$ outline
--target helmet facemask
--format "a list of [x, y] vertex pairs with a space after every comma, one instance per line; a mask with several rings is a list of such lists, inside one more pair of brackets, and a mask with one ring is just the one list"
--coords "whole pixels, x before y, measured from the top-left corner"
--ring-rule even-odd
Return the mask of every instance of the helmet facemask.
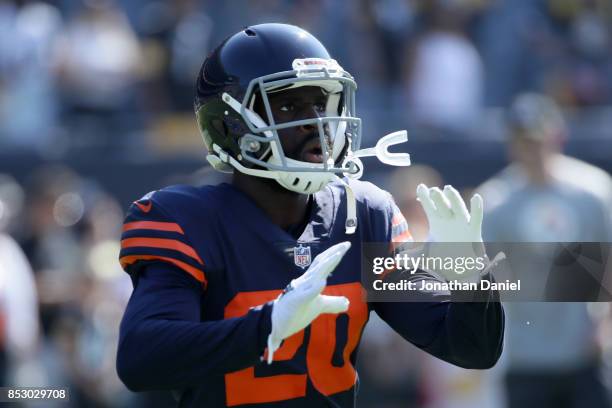
[[[333, 60], [319, 59], [294, 60], [293, 71], [280, 72], [251, 80], [241, 103], [225, 92], [222, 100], [241, 116], [249, 131], [239, 138], [240, 155], [237, 159], [249, 167], [243, 166], [236, 161], [231, 161], [232, 166], [244, 173], [277, 180], [284, 188], [300, 193], [312, 193], [321, 189], [334, 178], [336, 174], [349, 172], [353, 169], [343, 166], [344, 159], [359, 147], [361, 136], [361, 120], [355, 116], [355, 95], [356, 85], [352, 77]], [[321, 88], [326, 97], [325, 113], [318, 117], [283, 122], [274, 117], [270, 101], [270, 94], [304, 86]], [[290, 127], [311, 126], [318, 135], [321, 147], [322, 163], [298, 160], [289, 157], [283, 149], [278, 132]], [[255, 98], [259, 98], [264, 107], [265, 120], [253, 110]]]

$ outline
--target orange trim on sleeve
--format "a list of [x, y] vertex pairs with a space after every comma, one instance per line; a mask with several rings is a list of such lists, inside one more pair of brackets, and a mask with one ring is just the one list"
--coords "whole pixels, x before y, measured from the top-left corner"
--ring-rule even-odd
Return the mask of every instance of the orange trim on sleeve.
[[179, 241], [173, 239], [151, 238], [126, 238], [121, 241], [122, 248], [141, 247], [147, 247], [167, 249], [178, 251], [196, 260], [203, 265], [204, 263], [192, 247]]
[[120, 263], [124, 269], [129, 265], [141, 260], [160, 260], [165, 261], [171, 263], [180, 268], [191, 275], [197, 280], [203, 284], [207, 286], [207, 280], [205, 275], [203, 271], [179, 260], [167, 257], [160, 256], [154, 255], [128, 255], [120, 258]]
[[406, 242], [406, 240], [408, 240], [412, 239], [412, 236], [409, 230], [407, 230], [405, 231], [399, 235], [395, 236], [392, 237], [392, 241], [395, 242]]
[[141, 221], [137, 221], [124, 224], [122, 231], [125, 232], [130, 230], [141, 229], [156, 230], [173, 232], [177, 232], [181, 234], [185, 234], [180, 225], [175, 223], [165, 222]]
[[396, 226], [406, 222], [405, 218], [403, 215], [399, 214], [395, 214], [392, 219], [392, 226]]

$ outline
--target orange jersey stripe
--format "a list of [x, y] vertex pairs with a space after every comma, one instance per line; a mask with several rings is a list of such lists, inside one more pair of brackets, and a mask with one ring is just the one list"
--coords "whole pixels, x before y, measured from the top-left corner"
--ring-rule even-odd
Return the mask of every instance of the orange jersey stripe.
[[139, 247], [148, 247], [175, 250], [180, 252], [196, 260], [203, 265], [204, 263], [192, 247], [174, 239], [150, 238], [126, 238], [121, 241], [122, 248]]
[[392, 221], [392, 226], [396, 226], [401, 224], [406, 221], [403, 215], [399, 214], [397, 214], [393, 216]]
[[120, 258], [120, 263], [124, 269], [128, 266], [140, 260], [160, 260], [169, 262], [182, 269], [191, 275], [197, 280], [207, 286], [207, 280], [203, 271], [179, 260], [174, 259], [172, 258], [154, 255], [129, 255]]
[[142, 221], [133, 222], [127, 223], [123, 225], [123, 232], [131, 230], [140, 229], [144, 229], [165, 231], [176, 232], [183, 234], [185, 233], [180, 226], [176, 223], [164, 222]]
[[411, 234], [409, 230], [407, 230], [405, 231], [399, 235], [392, 237], [392, 241], [395, 242], [406, 242], [404, 241], [409, 240], [412, 238]]

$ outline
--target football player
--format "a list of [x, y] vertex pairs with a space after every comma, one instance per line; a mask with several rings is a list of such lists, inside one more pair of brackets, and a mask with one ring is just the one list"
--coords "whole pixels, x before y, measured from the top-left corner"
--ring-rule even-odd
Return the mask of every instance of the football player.
[[[225, 40], [205, 60], [198, 77], [195, 101], [196, 118], [208, 151], [208, 160], [215, 169], [233, 173], [231, 184], [204, 187], [174, 186], [150, 193], [131, 205], [123, 229], [120, 263], [131, 276], [135, 288], [122, 321], [117, 362], [118, 375], [131, 390], [173, 390], [181, 406], [354, 407], [358, 378], [354, 367], [359, 341], [372, 309], [409, 342], [444, 360], [465, 368], [488, 368], [494, 365], [502, 352], [503, 312], [496, 292], [477, 293], [480, 302], [450, 303], [450, 293], [432, 293], [426, 302], [366, 303], [360, 279], [362, 242], [405, 242], [411, 239], [406, 221], [388, 193], [371, 184], [356, 180], [364, 169], [358, 157], [374, 154], [387, 164], [409, 164], [407, 155], [387, 153], [386, 147], [406, 137], [398, 132], [380, 140], [375, 149], [360, 150], [361, 122], [355, 112], [355, 81], [331, 56], [316, 38], [298, 27], [281, 24], [264, 24], [248, 27]], [[471, 215], [457, 192], [449, 186], [443, 190], [421, 186], [417, 192], [430, 220], [430, 234], [438, 241], [480, 242], [482, 203], [478, 196], [473, 199]]]

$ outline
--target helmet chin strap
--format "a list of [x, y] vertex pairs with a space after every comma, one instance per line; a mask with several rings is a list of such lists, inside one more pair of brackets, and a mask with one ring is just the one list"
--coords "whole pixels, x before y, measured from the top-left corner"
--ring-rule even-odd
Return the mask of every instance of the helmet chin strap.
[[357, 224], [356, 207], [356, 202], [353, 191], [349, 184], [341, 178], [335, 175], [335, 179], [338, 181], [344, 186], [347, 198], [347, 217], [345, 223], [345, 232], [347, 235], [352, 234], [356, 231]]

